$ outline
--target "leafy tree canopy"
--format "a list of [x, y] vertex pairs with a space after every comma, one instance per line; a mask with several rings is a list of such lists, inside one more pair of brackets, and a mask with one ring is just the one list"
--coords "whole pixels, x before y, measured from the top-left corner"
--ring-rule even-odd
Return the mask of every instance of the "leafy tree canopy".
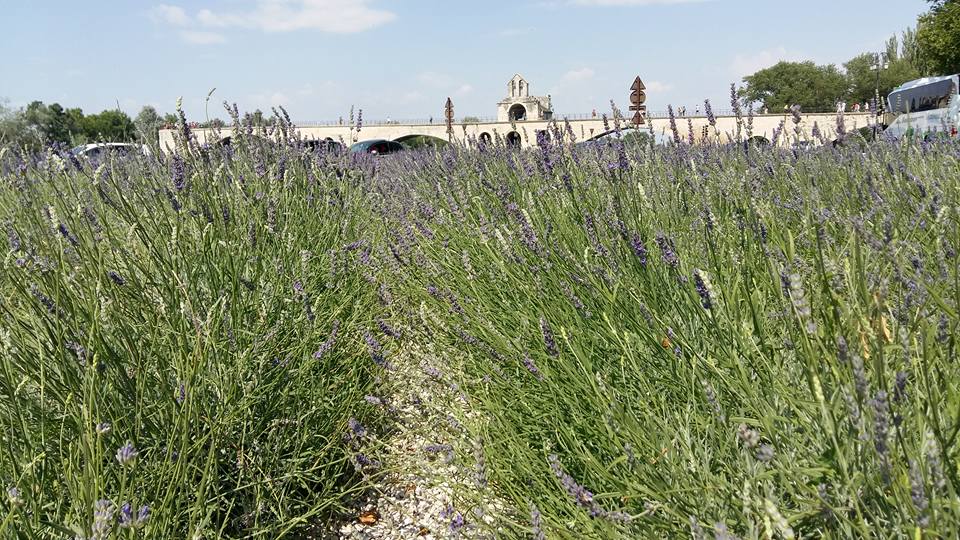
[[960, 0], [939, 0], [932, 3], [932, 9], [927, 13], [919, 17], [916, 37], [922, 64], [926, 73], [930, 75], [946, 75], [960, 73]]
[[837, 101], [846, 97], [848, 89], [847, 78], [833, 65], [816, 65], [813, 61], [799, 62], [789, 62], [783, 61], [771, 67], [764, 69], [744, 78], [746, 85], [740, 92], [742, 98], [747, 102], [759, 102], [772, 111], [781, 110], [785, 107], [798, 105], [805, 110], [831, 110]]

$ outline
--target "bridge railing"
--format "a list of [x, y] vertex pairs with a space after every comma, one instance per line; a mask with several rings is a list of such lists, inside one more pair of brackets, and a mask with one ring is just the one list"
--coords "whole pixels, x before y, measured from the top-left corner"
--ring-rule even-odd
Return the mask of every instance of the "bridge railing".
[[[361, 125], [361, 132], [364, 126], [417, 125], [444, 125], [444, 119], [440, 117], [426, 118], [378, 119], [363, 119]], [[602, 120], [602, 113], [590, 113], [554, 113], [554, 119], [561, 123], [564, 119], [571, 120]], [[342, 120], [324, 120], [302, 121], [295, 122], [296, 127], [305, 127], [350, 126], [347, 119]], [[454, 125], [485, 123], [497, 123], [498, 119], [494, 117], [485, 117], [469, 116], [466, 123], [463, 118], [454, 119]], [[685, 111], [682, 115], [676, 108], [673, 115], [677, 118], [707, 118], [704, 110]], [[669, 113], [666, 109], [646, 112], [646, 117], [661, 119], [669, 117]], [[736, 112], [732, 109], [715, 109], [711, 112], [717, 117], [734, 117]], [[754, 111], [754, 116], [790, 116], [790, 112], [781, 110], [764, 113], [760, 111]], [[834, 114], [836, 110], [819, 110], [815, 111], [802, 111], [801, 115], [818, 114]], [[871, 111], [860, 111], [856, 112], [848, 110], [845, 115], [858, 115], [875, 114]], [[744, 110], [740, 112], [745, 118], [748, 113]], [[611, 114], [607, 113], [608, 119], [612, 122]]]

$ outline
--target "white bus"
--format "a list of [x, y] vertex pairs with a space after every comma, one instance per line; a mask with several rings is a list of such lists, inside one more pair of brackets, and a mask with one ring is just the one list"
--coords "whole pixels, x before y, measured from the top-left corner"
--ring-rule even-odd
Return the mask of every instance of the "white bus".
[[905, 83], [891, 92], [887, 99], [887, 110], [894, 117], [884, 133], [897, 137], [925, 136], [940, 134], [946, 134], [953, 137], [957, 136], [960, 123], [960, 96], [957, 91], [960, 84], [960, 75], [922, 78]]

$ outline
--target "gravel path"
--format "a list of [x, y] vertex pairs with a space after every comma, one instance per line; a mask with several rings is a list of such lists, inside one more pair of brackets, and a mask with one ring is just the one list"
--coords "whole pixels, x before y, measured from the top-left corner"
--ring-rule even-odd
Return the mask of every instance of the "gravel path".
[[[381, 399], [394, 420], [393, 431], [380, 455], [384, 469], [390, 471], [357, 512], [357, 518], [339, 527], [340, 538], [353, 540], [394, 539], [496, 538], [492, 527], [499, 509], [487, 486], [481, 456], [461, 423], [470, 419], [465, 397], [441, 370], [448, 367], [432, 350], [412, 344], [430, 342], [426, 339], [407, 338], [401, 341], [401, 352], [388, 358], [393, 367], [383, 387], [392, 389], [392, 395]], [[464, 501], [486, 501], [481, 507]]]

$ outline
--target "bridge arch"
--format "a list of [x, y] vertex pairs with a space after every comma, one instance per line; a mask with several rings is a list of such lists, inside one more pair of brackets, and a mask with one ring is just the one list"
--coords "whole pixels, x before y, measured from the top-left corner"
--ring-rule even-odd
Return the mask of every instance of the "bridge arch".
[[507, 146], [512, 147], [521, 147], [521, 137], [519, 133], [515, 131], [510, 131], [506, 136], [506, 140]]
[[510, 107], [508, 111], [508, 115], [510, 120], [515, 121], [525, 121], [527, 118], [527, 112], [525, 107], [521, 104], [517, 103]]
[[488, 132], [481, 132], [479, 135], [479, 141], [484, 144], [488, 145], [492, 143], [492, 137], [490, 133]]
[[393, 139], [396, 142], [400, 143], [409, 148], [418, 148], [443, 146], [448, 144], [447, 140], [435, 136], [413, 133]]

